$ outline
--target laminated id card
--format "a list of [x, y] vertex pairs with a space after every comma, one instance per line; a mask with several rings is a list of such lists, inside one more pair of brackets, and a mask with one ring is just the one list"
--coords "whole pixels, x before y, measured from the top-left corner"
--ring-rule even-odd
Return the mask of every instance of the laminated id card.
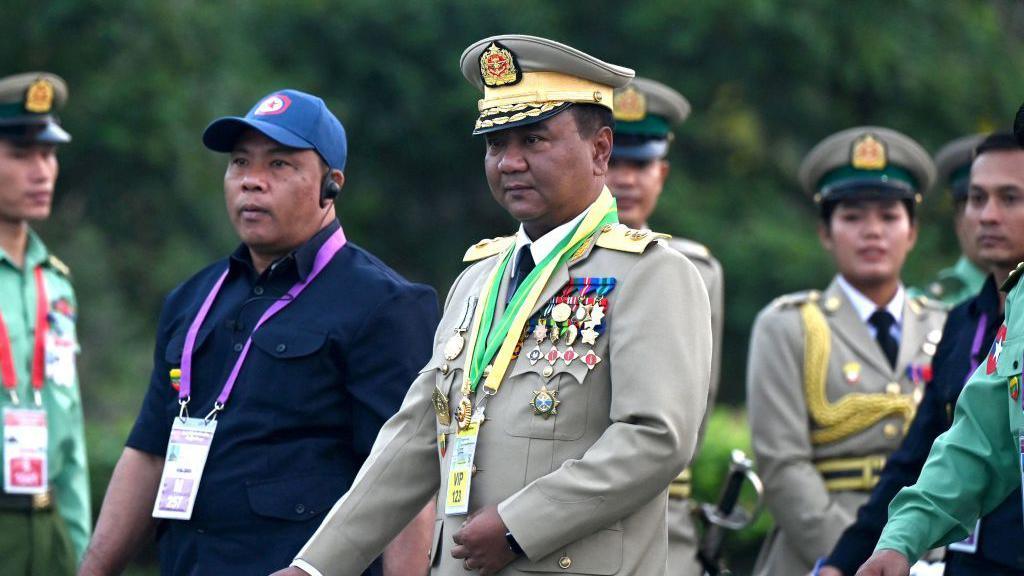
[[47, 457], [48, 435], [46, 411], [37, 409], [17, 409], [8, 407], [3, 410], [3, 440], [4, 492], [10, 494], [42, 494], [48, 490], [48, 472]]
[[217, 425], [217, 420], [207, 421], [201, 418], [175, 418], [169, 439], [165, 461], [152, 516], [158, 518], [186, 520], [190, 519], [203, 472]]
[[445, 507], [445, 515], [467, 515], [473, 464], [481, 420], [475, 415], [466, 428], [457, 432], [453, 448], [453, 453], [450, 465]]

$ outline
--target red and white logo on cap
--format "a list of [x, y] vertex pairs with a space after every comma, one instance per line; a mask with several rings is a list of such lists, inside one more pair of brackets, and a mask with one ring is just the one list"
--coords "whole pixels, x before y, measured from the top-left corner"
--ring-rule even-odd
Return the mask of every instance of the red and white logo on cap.
[[261, 101], [254, 112], [254, 116], [275, 115], [285, 112], [289, 107], [292, 101], [285, 94], [274, 94]]

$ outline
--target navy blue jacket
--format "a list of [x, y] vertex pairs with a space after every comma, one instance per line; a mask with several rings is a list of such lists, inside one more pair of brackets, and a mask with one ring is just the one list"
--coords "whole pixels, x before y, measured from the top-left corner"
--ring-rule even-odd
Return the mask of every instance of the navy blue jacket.
[[[1003, 318], [1000, 308], [998, 291], [994, 277], [990, 276], [977, 296], [953, 309], [949, 315], [933, 361], [933, 379], [927, 386], [916, 416], [901, 447], [889, 457], [870, 499], [858, 512], [857, 521], [846, 530], [825, 563], [836, 567], [851, 576], [872, 553], [887, 519], [889, 503], [900, 489], [915, 483], [924, 465], [934, 440], [951, 426], [956, 400], [970, 375], [971, 368], [983, 362]], [[977, 550], [974, 554], [947, 550], [945, 575], [997, 576], [1004, 574], [1024, 574], [1024, 531], [1021, 492], [1019, 488], [996, 509], [982, 519]], [[984, 335], [976, 355], [972, 356], [977, 328], [984, 318]]]
[[[297, 298], [254, 333], [252, 346], [218, 424], [191, 521], [162, 521], [158, 532], [162, 574], [169, 576], [267, 574], [287, 566], [338, 498], [347, 491], [383, 423], [398, 410], [410, 383], [428, 359], [438, 319], [437, 293], [427, 286], [410, 283], [367, 252], [349, 242]], [[258, 276], [245, 246], [193, 276], [168, 296], [160, 319], [150, 386], [127, 446], [155, 455], [165, 455], [172, 420], [178, 412], [177, 392], [170, 386], [169, 370], [180, 366], [186, 331], [219, 275], [229, 266], [229, 274], [195, 341], [190, 414], [201, 417], [211, 409], [244, 343], [267, 306], [311, 271], [316, 252], [338, 225], [336, 221], [290, 255], [278, 261]]]

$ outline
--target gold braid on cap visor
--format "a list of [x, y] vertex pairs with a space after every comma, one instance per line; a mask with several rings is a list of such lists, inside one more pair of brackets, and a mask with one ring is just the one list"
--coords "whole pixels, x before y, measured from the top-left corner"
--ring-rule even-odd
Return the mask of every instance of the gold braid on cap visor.
[[609, 86], [581, 78], [556, 72], [525, 72], [520, 82], [512, 86], [485, 87], [484, 96], [478, 103], [479, 117], [476, 123], [476, 129], [488, 128], [522, 120], [541, 115], [567, 103], [581, 103], [602, 105], [613, 111], [613, 89]]

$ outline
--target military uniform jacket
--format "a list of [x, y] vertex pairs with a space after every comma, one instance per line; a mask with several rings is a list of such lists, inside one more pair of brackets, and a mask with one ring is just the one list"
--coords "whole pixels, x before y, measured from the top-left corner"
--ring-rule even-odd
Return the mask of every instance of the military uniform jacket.
[[[846, 530], [826, 562], [852, 575], [871, 554], [888, 517], [888, 506], [898, 491], [916, 481], [935, 439], [951, 426], [955, 404], [973, 369], [984, 361], [996, 332], [1003, 320], [997, 286], [990, 275], [980, 294], [952, 310], [943, 329], [943, 335], [935, 356], [932, 381], [928, 384], [914, 421], [899, 449], [890, 456], [870, 500], [857, 512], [857, 521]], [[956, 576], [1024, 572], [1024, 552], [1018, 544], [1024, 540], [1024, 521], [1021, 510], [1021, 494], [1018, 488], [995, 510], [982, 519], [978, 533], [977, 551], [973, 553], [963, 550], [948, 550], [944, 558], [947, 573]]]
[[754, 573], [772, 575], [806, 574], [818, 558], [827, 554], [868, 496], [868, 488], [830, 491], [816, 465], [841, 459], [885, 457], [897, 448], [910, 421], [924, 382], [919, 376], [928, 371], [946, 314], [940, 306], [924, 300], [905, 299], [897, 367], [891, 368], [883, 352], [835, 280], [823, 294], [811, 292], [781, 297], [760, 313], [753, 328], [747, 382], [753, 446], [765, 488], [765, 500], [777, 524], [763, 546]]
[[[899, 492], [890, 505], [888, 520], [875, 550], [890, 549], [902, 553], [912, 562], [933, 546], [948, 544], [965, 538], [974, 527], [977, 519], [990, 513], [1021, 487], [1021, 435], [1024, 430], [1024, 415], [1021, 398], [1021, 377], [1024, 366], [1024, 307], [1019, 276], [1024, 269], [1022, 263], [1004, 286], [1012, 289], [1006, 299], [1004, 310], [1005, 320], [986, 358], [972, 375], [958, 399], [951, 428], [935, 441], [917, 482]], [[1010, 544], [1019, 550], [1018, 540]]]
[[[695, 265], [703, 280], [708, 292], [711, 311], [713, 346], [712, 365], [707, 412], [709, 418], [713, 409], [718, 390], [722, 351], [722, 337], [724, 317], [724, 280], [722, 266], [704, 245], [684, 238], [673, 237], [667, 241], [670, 246], [685, 256]], [[703, 574], [703, 569], [697, 560], [697, 531], [694, 519], [692, 501], [688, 498], [670, 498], [668, 508], [669, 554], [669, 563], [670, 573], [683, 576]]]
[[[18, 382], [17, 390], [21, 407], [33, 407], [31, 375], [36, 316], [36, 288], [33, 276], [37, 265], [42, 267], [48, 306], [49, 330], [46, 379], [41, 395], [44, 408], [47, 414], [49, 483], [55, 494], [58, 511], [65, 522], [78, 558], [82, 556], [89, 541], [92, 522], [81, 397], [75, 362], [79, 349], [76, 326], [77, 303], [66, 266], [50, 254], [37, 235], [30, 231], [22, 268], [15, 267], [7, 255], [0, 249], [0, 308], [9, 334]], [[11, 405], [10, 395], [0, 390], [0, 410]], [[65, 352], [49, 349], [51, 344], [58, 345]], [[4, 535], [11, 539], [17, 535]], [[26, 537], [26, 547], [31, 541]]]
[[[487, 405], [487, 419], [480, 429], [468, 511], [497, 504], [498, 512], [527, 555], [500, 571], [503, 576], [541, 573], [666, 575], [666, 504], [668, 484], [691, 460], [705, 408], [711, 359], [711, 330], [707, 293], [693, 265], [663, 244], [634, 241], [632, 250], [621, 249], [630, 242], [617, 226], [610, 238], [620, 249], [606, 248], [592, 239], [584, 252], [554, 271], [535, 308], [537, 314], [572, 277], [615, 278], [601, 335], [592, 350], [602, 359], [591, 371], [580, 361], [551, 367], [543, 360], [532, 365], [525, 352], [512, 362], [500, 388]], [[433, 356], [412, 385], [400, 412], [386, 424], [351, 490], [338, 503], [297, 558], [327, 575], [355, 576], [430, 498], [440, 495], [431, 559], [433, 575], [467, 575], [460, 560], [451, 558], [452, 538], [466, 517], [444, 515], [444, 499], [455, 423], [443, 427], [430, 402], [434, 388], [447, 395], [452, 406], [459, 400], [465, 350], [451, 361], [443, 357], [444, 344], [462, 324], [467, 304], [479, 296], [481, 285], [499, 259], [491, 256], [467, 268], [453, 284], [435, 340]], [[535, 414], [529, 403], [542, 384], [558, 391], [558, 414], [546, 419]], [[438, 434], [447, 435], [447, 455], [439, 454]], [[497, 301], [506, 302], [504, 286]]]

